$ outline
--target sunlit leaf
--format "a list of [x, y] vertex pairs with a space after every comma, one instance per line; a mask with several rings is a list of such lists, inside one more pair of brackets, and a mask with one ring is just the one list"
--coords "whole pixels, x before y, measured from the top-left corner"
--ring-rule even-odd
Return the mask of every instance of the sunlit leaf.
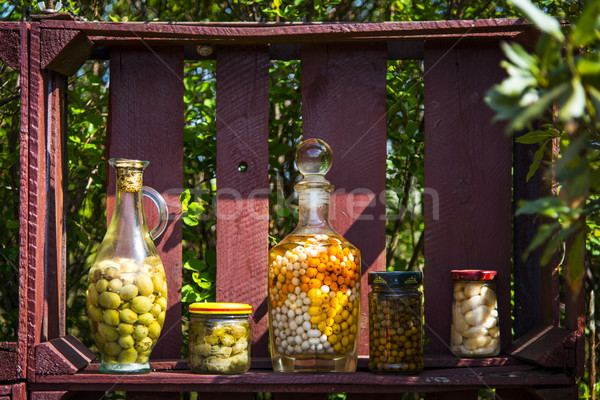
[[556, 19], [548, 15], [528, 0], [509, 0], [512, 5], [516, 8], [530, 21], [543, 31], [550, 34], [560, 41], [565, 40], [559, 23]]

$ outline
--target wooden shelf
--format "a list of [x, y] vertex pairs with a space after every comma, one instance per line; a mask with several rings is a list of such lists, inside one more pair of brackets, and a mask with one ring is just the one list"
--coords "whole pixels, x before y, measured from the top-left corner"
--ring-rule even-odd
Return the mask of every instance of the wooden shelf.
[[364, 357], [359, 357], [359, 370], [354, 373], [274, 373], [267, 358], [253, 358], [253, 369], [242, 375], [210, 375], [196, 374], [189, 371], [186, 360], [160, 360], [152, 363], [153, 367], [159, 370], [143, 375], [110, 375], [102, 374], [97, 371], [98, 363], [92, 363], [84, 371], [71, 375], [37, 375], [34, 383], [30, 385], [32, 390], [74, 391], [107, 390], [181, 392], [191, 391], [206, 392], [321, 392], [376, 393], [427, 392], [494, 387], [495, 388], [510, 388], [526, 386], [544, 386], [549, 387], [574, 384], [574, 379], [563, 372], [555, 369], [542, 368], [523, 363], [509, 356], [477, 359], [460, 359], [450, 356], [424, 357], [426, 369], [418, 374], [407, 375], [393, 374], [376, 374], [369, 372], [366, 367], [368, 359]]
[[204, 392], [307, 392], [389, 393], [396, 392], [425, 392], [493, 387], [494, 388], [509, 388], [525, 386], [550, 386], [569, 385], [574, 383], [574, 379], [561, 372], [532, 366], [517, 366], [487, 367], [440, 369], [427, 369], [416, 375], [394, 375], [375, 374], [361, 370], [354, 373], [276, 373], [266, 370], [252, 370], [244, 374], [224, 376], [195, 374], [187, 370], [177, 370], [162, 372], [153, 372], [143, 375], [107, 375], [92, 371], [84, 371], [71, 375], [37, 376], [36, 382], [30, 384], [30, 390], [48, 390], [91, 391], [106, 390], [180, 392], [195, 391]]

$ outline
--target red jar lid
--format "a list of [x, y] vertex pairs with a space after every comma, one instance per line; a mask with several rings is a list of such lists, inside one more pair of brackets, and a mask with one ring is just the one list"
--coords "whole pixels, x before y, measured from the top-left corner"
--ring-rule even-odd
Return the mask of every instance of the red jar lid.
[[492, 280], [496, 278], [497, 272], [492, 270], [452, 270], [451, 275], [453, 280], [468, 280], [472, 281], [485, 280]]

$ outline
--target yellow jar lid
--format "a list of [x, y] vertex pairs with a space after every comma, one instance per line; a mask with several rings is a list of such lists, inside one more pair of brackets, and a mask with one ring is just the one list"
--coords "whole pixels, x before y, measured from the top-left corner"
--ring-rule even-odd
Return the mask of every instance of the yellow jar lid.
[[252, 311], [252, 306], [248, 304], [238, 303], [194, 303], [189, 306], [189, 312], [196, 314], [250, 314]]

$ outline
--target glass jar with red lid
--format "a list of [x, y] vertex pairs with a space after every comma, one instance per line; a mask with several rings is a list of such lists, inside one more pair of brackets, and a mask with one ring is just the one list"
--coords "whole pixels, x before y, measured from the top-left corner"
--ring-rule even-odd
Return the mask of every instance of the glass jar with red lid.
[[452, 310], [451, 343], [451, 349], [456, 355], [467, 358], [476, 357], [490, 357], [500, 354], [500, 337], [496, 290], [496, 281], [497, 271], [483, 270], [452, 270], [451, 272], [454, 283]]

